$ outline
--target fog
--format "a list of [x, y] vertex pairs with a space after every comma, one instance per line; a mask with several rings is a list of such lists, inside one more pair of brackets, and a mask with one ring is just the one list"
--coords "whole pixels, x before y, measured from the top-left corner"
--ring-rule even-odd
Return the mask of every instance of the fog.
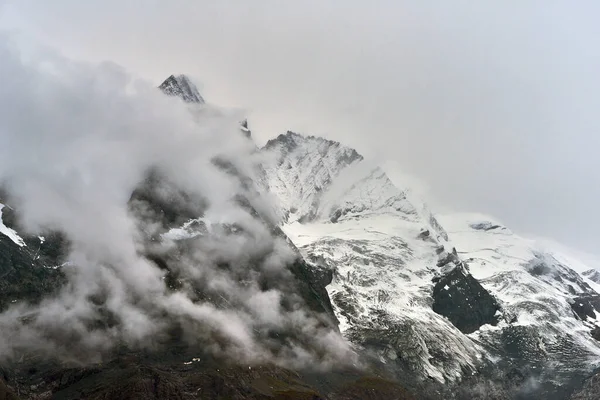
[[[83, 63], [31, 46], [24, 47], [8, 35], [0, 36], [0, 180], [20, 216], [22, 227], [33, 236], [56, 230], [64, 233], [71, 244], [67, 263], [61, 267], [67, 279], [65, 286], [38, 304], [15, 302], [0, 315], [0, 360], [19, 358], [26, 349], [76, 362], [98, 361], [122, 342], [132, 347], [154, 347], [172, 324], [179, 324], [190, 339], [214, 356], [245, 362], [271, 362], [296, 368], [308, 365], [325, 368], [353, 359], [351, 348], [324, 318], [307, 307], [296, 292], [294, 277], [286, 267], [297, 257], [283, 238], [273, 237], [263, 220], [255, 217], [235, 199], [241, 195], [255, 202], [269, 200], [252, 197], [239, 179], [213, 164], [215, 157], [230, 161], [239, 173], [252, 175], [255, 145], [240, 132], [238, 115], [230, 110], [198, 105], [187, 108], [181, 100], [163, 95], [153, 84], [136, 78], [115, 63]], [[163, 239], [148, 248], [151, 236], [159, 233], [160, 222], [143, 201], [130, 201], [132, 193], [151, 171], [158, 171], [163, 178], [155, 190], [166, 195], [176, 186], [190, 195], [194, 204], [206, 204], [201, 214], [215, 225], [212, 233], [191, 242], [189, 251], [173, 260], [170, 266], [185, 285], [176, 292], [167, 287], [165, 272], [143, 255], [149, 251], [167, 257], [175, 244]], [[290, 331], [298, 332], [298, 341], [275, 342], [268, 335]], [[198, 291], [226, 302], [227, 307], [197, 297]], [[238, 234], [227, 233], [226, 224], [239, 226]], [[287, 309], [280, 305], [283, 291], [287, 294]], [[259, 284], [271, 279], [267, 290]]]

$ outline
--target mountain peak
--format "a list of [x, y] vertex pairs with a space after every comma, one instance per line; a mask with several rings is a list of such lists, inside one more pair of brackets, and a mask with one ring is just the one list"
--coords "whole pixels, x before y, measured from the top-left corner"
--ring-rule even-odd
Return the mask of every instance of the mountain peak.
[[197, 88], [187, 76], [183, 74], [178, 75], [170, 75], [159, 87], [164, 93], [170, 96], [175, 96], [179, 97], [187, 103], [191, 103], [204, 104], [205, 102]]
[[319, 149], [319, 153], [322, 157], [329, 150], [333, 150], [342, 153], [347, 162], [351, 162], [364, 159], [356, 150], [343, 145], [339, 142], [327, 139], [322, 137], [310, 135], [308, 136], [291, 131], [288, 130], [285, 134], [281, 134], [275, 138], [269, 140], [263, 147], [264, 150], [269, 150], [280, 146], [284, 149], [286, 153], [292, 151], [299, 146], [303, 145], [308, 148], [312, 147]]

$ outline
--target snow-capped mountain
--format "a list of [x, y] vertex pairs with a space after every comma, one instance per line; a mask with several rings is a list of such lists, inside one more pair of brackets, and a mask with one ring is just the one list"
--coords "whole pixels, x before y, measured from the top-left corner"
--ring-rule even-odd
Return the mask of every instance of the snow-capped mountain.
[[[600, 275], [593, 265], [547, 243], [522, 237], [491, 217], [477, 214], [437, 215], [408, 188], [395, 183], [381, 167], [364, 159], [356, 150], [327, 139], [288, 132], [255, 149], [261, 163], [246, 172], [232, 160], [218, 159], [214, 162], [240, 180], [245, 192], [238, 200], [271, 229], [274, 236], [283, 237], [302, 257], [288, 267], [295, 281], [286, 283], [278, 277], [264, 277], [262, 284], [289, 292], [323, 315], [352, 343], [366, 366], [410, 389], [421, 399], [566, 399], [579, 387], [587, 393], [595, 389], [595, 380], [582, 384], [600, 365]], [[204, 206], [159, 176], [150, 175], [134, 192], [130, 200], [132, 214], [154, 229], [146, 233], [148, 258], [167, 271], [165, 281], [172, 291], [187, 283], [179, 281], [176, 265], [196, 241], [208, 240], [216, 231], [225, 237], [239, 227], [212, 221], [204, 215]], [[60, 234], [44, 237], [22, 236], [13, 227], [13, 210], [0, 204], [0, 275], [11, 280], [0, 281], [0, 309], [17, 300], [36, 300], [63, 284], [59, 261], [64, 262], [65, 244]], [[158, 87], [166, 94], [183, 99], [196, 113], [207, 107], [198, 90], [186, 75], [171, 76]], [[168, 352], [176, 366], [167, 369], [187, 374], [200, 359], [195, 355], [184, 363]], [[219, 307], [227, 305], [226, 293], [216, 297], [194, 287], [198, 297], [214, 300]], [[170, 252], [152, 253], [156, 241], [173, 243]], [[270, 343], [295, 337], [294, 331], [267, 337]], [[264, 387], [244, 383], [241, 394], [256, 389], [262, 397]], [[247, 120], [241, 121], [241, 133], [252, 141]], [[256, 273], [250, 264], [240, 269], [240, 277]], [[203, 387], [221, 387], [225, 384], [217, 380]], [[45, 389], [31, 384], [31, 393]], [[336, 396], [311, 398], [364, 398]], [[240, 372], [227, 382], [237, 382]]]
[[434, 217], [424, 204], [410, 202], [405, 189], [396, 187], [381, 169], [368, 163], [355, 151], [335, 142], [288, 132], [271, 141], [262, 149], [271, 163], [265, 166], [267, 189], [279, 198], [279, 211], [284, 220], [283, 229], [306, 258], [319, 268], [333, 271], [333, 280], [327, 287], [342, 331], [348, 339], [375, 352], [383, 362], [402, 366], [418, 375], [447, 383], [459, 381], [488, 369], [518, 368], [523, 379], [532, 378], [549, 385], [549, 393], [591, 371], [600, 360], [600, 344], [590, 334], [599, 322], [596, 312], [600, 307], [599, 286], [592, 281], [597, 275], [590, 273], [581, 276], [567, 264], [561, 254], [513, 233], [509, 229], [485, 216], [460, 214]]

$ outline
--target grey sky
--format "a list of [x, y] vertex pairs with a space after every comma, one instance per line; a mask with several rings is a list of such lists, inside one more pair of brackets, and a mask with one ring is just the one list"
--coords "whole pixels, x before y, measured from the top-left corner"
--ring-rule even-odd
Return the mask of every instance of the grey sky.
[[368, 157], [396, 160], [404, 171], [425, 180], [439, 204], [462, 210], [492, 213], [515, 230], [555, 238], [577, 248], [598, 253], [600, 186], [600, 124], [597, 114], [600, 104], [600, 25], [600, 6], [595, 2], [514, 1], [496, 2], [375, 1], [257, 1], [59, 0], [6, 0], [0, 24], [58, 48], [70, 57], [93, 61], [112, 60], [157, 84], [172, 72], [185, 72], [200, 80], [205, 99], [218, 104], [246, 108], [259, 144], [287, 129], [334, 138], [354, 147]]

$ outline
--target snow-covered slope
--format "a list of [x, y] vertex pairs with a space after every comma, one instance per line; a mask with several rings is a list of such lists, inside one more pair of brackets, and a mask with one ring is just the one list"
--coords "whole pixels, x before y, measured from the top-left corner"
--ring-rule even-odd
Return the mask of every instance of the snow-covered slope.
[[423, 376], [446, 382], [455, 381], [494, 366], [510, 364], [538, 375], [553, 373], [556, 385], [573, 370], [587, 370], [600, 360], [600, 346], [590, 333], [595, 325], [600, 286], [580, 275], [569, 264], [565, 254], [549, 251], [548, 246], [516, 235], [501, 224], [485, 216], [460, 214], [435, 218], [424, 203], [411, 197], [406, 189], [395, 186], [382, 169], [368, 163], [355, 151], [335, 142], [288, 132], [271, 141], [262, 149], [268, 161], [265, 167], [265, 189], [276, 195], [285, 233], [315, 267], [334, 270], [333, 280], [327, 288], [343, 333], [352, 341], [372, 350], [386, 363], [398, 364]]
[[[474, 370], [483, 353], [479, 347], [446, 319], [432, 310], [432, 278], [441, 274], [440, 261], [450, 269], [455, 266], [446, 243], [446, 233], [425, 208], [411, 204], [403, 191], [395, 186], [381, 169], [366, 163], [358, 153], [335, 142], [288, 132], [267, 144], [263, 151], [270, 155], [271, 164], [265, 166], [268, 190], [277, 195], [281, 214], [286, 217], [283, 229], [305, 256], [320, 267], [334, 269], [334, 280], [328, 287], [343, 333], [359, 342], [369, 342], [373, 332], [395, 329], [399, 335], [378, 345], [381, 358], [395, 360], [399, 358], [410, 367], [439, 380], [459, 378], [463, 370]], [[455, 356], [443, 360], [436, 358], [435, 353], [451, 353]]]
[[[519, 332], [519, 339], [526, 345], [520, 351], [528, 357], [527, 361], [539, 368], [550, 365], [556, 379], [569, 377], [573, 369], [591, 367], [600, 361], [600, 344], [592, 337], [591, 332], [600, 322], [598, 318], [600, 285], [577, 273], [565, 260], [573, 260], [570, 256], [548, 248], [546, 244], [519, 236], [501, 224], [485, 216], [473, 214], [457, 214], [438, 217], [440, 221], [447, 230], [451, 241], [467, 264], [471, 272], [491, 294], [497, 298], [504, 312], [506, 323], [477, 333], [477, 339], [489, 343], [490, 348], [509, 332]], [[579, 261], [575, 267], [580, 267]]]
[[315, 218], [320, 210], [320, 202], [323, 195], [323, 189], [329, 186], [334, 178], [345, 168], [362, 160], [361, 156], [355, 151], [324, 139], [312, 137], [306, 139], [302, 136], [292, 132], [288, 132], [266, 143], [265, 148], [268, 159], [265, 165], [266, 188], [278, 198], [280, 212], [286, 221], [290, 218], [305, 221], [309, 221]]

